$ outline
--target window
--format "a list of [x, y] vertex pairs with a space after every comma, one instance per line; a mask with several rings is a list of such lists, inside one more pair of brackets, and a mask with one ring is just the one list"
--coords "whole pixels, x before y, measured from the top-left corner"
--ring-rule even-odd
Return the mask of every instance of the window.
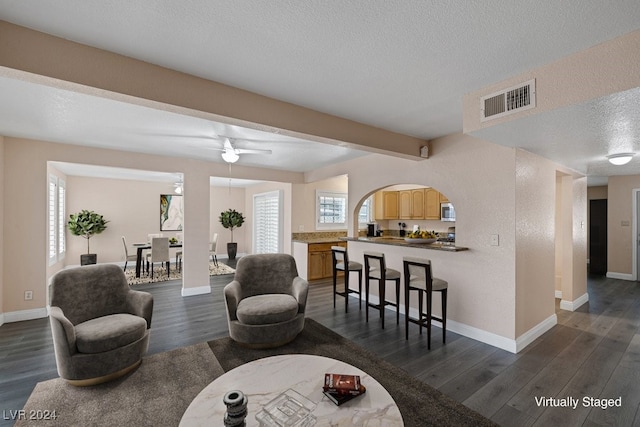
[[337, 193], [318, 191], [316, 193], [316, 229], [347, 229], [347, 193]]
[[65, 222], [65, 211], [66, 191], [65, 182], [54, 175], [49, 175], [48, 186], [48, 220], [49, 242], [49, 264], [51, 265], [63, 259], [66, 251]]
[[65, 224], [66, 217], [65, 212], [66, 189], [65, 182], [61, 180], [58, 180], [58, 199], [57, 203], [58, 213], [58, 227], [57, 231], [58, 241], [58, 258], [59, 260], [63, 259], [66, 251]]
[[365, 228], [368, 223], [372, 222], [373, 218], [372, 211], [372, 201], [373, 195], [364, 201], [360, 209], [359, 214], [358, 220], [360, 228]]
[[253, 253], [281, 253], [283, 245], [282, 242], [283, 226], [282, 191], [275, 191], [254, 195], [253, 204], [254, 215], [253, 246]]

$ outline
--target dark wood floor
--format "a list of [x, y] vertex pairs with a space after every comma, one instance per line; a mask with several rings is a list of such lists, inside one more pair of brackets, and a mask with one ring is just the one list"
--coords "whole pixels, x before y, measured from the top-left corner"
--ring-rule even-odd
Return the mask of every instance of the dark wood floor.
[[[640, 383], [640, 287], [639, 283], [596, 277], [589, 277], [590, 301], [574, 313], [557, 309], [559, 324], [518, 354], [513, 354], [451, 332], [447, 332], [447, 344], [441, 344], [441, 330], [435, 327], [431, 351], [427, 350], [426, 335], [419, 336], [417, 325], [411, 325], [409, 341], [405, 341], [403, 323], [396, 325], [394, 312], [386, 311], [385, 330], [381, 329], [375, 310], [371, 311], [369, 324], [365, 323], [364, 311], [358, 311], [358, 301], [351, 296], [349, 314], [344, 313], [344, 299], [339, 297], [337, 309], [333, 309], [330, 280], [312, 283], [308, 304], [307, 315], [407, 371], [412, 375], [504, 426], [556, 426], [639, 425]], [[221, 296], [223, 286], [231, 280], [229, 276], [211, 277], [212, 294], [182, 298], [179, 283], [144, 285], [136, 288], [152, 292], [155, 301], [149, 353], [156, 353], [225, 336], [227, 331], [224, 303]], [[37, 382], [57, 377], [48, 318], [7, 324], [0, 327], [0, 409], [4, 414], [22, 408]], [[577, 409], [541, 407], [536, 404], [536, 397], [569, 397], [581, 399]], [[582, 396], [598, 398], [622, 398], [622, 407], [606, 409], [582, 407]], [[0, 425], [11, 425], [10, 421], [0, 418]]]

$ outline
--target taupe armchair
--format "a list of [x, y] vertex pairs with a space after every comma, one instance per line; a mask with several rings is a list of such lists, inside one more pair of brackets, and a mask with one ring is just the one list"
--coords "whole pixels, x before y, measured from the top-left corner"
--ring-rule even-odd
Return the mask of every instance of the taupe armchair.
[[308, 288], [308, 282], [298, 276], [295, 260], [290, 254], [259, 254], [243, 256], [239, 259], [233, 281], [224, 288], [225, 302], [227, 310], [230, 338], [244, 345], [255, 348], [268, 348], [283, 345], [293, 340], [303, 330]]
[[137, 368], [148, 348], [150, 327], [153, 307], [153, 298], [149, 293], [131, 290], [122, 269], [114, 264], [100, 264], [67, 269], [59, 272], [52, 277], [50, 285], [50, 296], [51, 306], [50, 317], [58, 375], [73, 385], [82, 386], [99, 384], [120, 377]]

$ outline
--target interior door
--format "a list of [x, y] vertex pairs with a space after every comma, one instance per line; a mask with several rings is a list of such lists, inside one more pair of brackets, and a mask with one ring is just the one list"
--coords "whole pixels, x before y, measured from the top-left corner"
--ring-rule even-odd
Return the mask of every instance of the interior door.
[[590, 222], [589, 245], [589, 272], [593, 274], [606, 274], [607, 270], [607, 199], [599, 199], [597, 200], [590, 200]]

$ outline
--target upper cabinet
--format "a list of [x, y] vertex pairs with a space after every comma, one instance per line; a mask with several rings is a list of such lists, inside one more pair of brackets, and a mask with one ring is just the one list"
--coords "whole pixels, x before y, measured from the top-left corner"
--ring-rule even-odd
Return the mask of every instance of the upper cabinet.
[[399, 219], [399, 191], [377, 191], [374, 196], [375, 212], [375, 220]]
[[425, 189], [425, 219], [431, 219], [440, 220], [440, 206], [441, 194], [436, 190], [432, 188], [427, 188], [429, 189]]
[[404, 190], [399, 192], [400, 219], [425, 219], [425, 189], [414, 189], [412, 190]]
[[417, 219], [440, 220], [440, 204], [450, 202], [445, 196], [433, 188], [418, 188], [395, 191], [380, 191], [376, 192], [374, 197], [375, 209], [375, 220]]

